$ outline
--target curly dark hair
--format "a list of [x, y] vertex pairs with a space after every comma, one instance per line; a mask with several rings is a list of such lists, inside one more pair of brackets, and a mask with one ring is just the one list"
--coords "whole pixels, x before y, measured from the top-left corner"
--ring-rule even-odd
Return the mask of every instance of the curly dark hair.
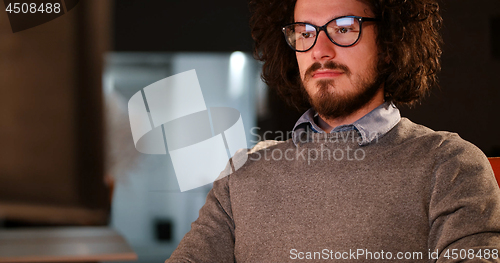
[[[377, 24], [377, 42], [380, 49], [378, 71], [384, 83], [385, 98], [397, 104], [411, 106], [420, 101], [429, 92], [430, 88], [437, 85], [437, 74], [440, 70], [441, 45], [442, 41], [439, 32], [442, 22], [438, 4], [436, 0], [362, 0], [371, 7], [375, 17], [381, 19]], [[299, 109], [311, 107], [301, 87], [301, 80], [295, 53], [287, 44], [281, 31], [283, 25], [293, 22], [294, 10], [296, 0], [250, 0], [250, 8], [252, 15], [250, 22], [252, 35], [255, 42], [254, 53], [255, 58], [264, 62], [262, 74], [262, 78], [267, 85], [276, 89], [278, 94], [289, 104]]]

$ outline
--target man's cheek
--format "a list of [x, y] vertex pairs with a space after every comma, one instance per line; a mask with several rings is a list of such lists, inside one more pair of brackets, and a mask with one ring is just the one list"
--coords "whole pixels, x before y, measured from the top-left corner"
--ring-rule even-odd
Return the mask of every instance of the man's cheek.
[[301, 60], [301, 58], [298, 54], [297, 57], [297, 63], [298, 65], [301, 78], [304, 79], [304, 74], [308, 67], [306, 65], [305, 67], [306, 63], [302, 58]]

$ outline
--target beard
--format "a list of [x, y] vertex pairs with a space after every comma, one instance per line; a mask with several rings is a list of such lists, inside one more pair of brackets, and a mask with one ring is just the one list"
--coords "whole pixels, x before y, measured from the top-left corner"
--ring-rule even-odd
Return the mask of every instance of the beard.
[[[348, 116], [360, 109], [372, 100], [381, 87], [382, 82], [379, 74], [375, 67], [366, 77], [360, 77], [352, 82], [352, 91], [346, 91], [342, 94], [335, 89], [337, 84], [335, 79], [322, 79], [317, 81], [316, 84], [308, 83], [312, 76], [313, 72], [321, 68], [337, 70], [342, 70], [347, 77], [351, 76], [351, 73], [347, 66], [330, 61], [328, 61], [323, 66], [317, 62], [315, 63], [306, 71], [304, 79], [302, 82], [302, 90], [312, 107], [320, 114], [322, 118], [329, 119], [343, 118]], [[307, 92], [305, 85], [316, 85], [317, 92], [312, 95]]]

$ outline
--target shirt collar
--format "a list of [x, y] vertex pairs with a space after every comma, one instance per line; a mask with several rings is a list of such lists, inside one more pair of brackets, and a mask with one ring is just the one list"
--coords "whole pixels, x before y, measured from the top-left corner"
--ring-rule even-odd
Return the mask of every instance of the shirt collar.
[[[362, 141], [358, 144], [363, 145], [367, 145], [383, 136], [395, 126], [400, 121], [401, 117], [400, 113], [396, 106], [391, 102], [385, 102], [358, 120], [351, 124], [336, 126], [330, 133], [353, 130], [355, 130], [361, 135]], [[293, 141], [296, 146], [300, 140], [300, 136], [305, 132], [306, 134], [309, 130], [315, 133], [325, 133], [316, 123], [314, 120], [318, 114], [311, 108], [302, 115], [296, 123], [293, 129]]]

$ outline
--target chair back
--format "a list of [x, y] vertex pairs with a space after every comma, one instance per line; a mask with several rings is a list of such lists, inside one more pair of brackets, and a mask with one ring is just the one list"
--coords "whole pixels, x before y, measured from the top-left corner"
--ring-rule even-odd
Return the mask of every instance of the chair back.
[[500, 157], [491, 157], [487, 159], [490, 161], [490, 162], [494, 172], [496, 180], [500, 187]]

